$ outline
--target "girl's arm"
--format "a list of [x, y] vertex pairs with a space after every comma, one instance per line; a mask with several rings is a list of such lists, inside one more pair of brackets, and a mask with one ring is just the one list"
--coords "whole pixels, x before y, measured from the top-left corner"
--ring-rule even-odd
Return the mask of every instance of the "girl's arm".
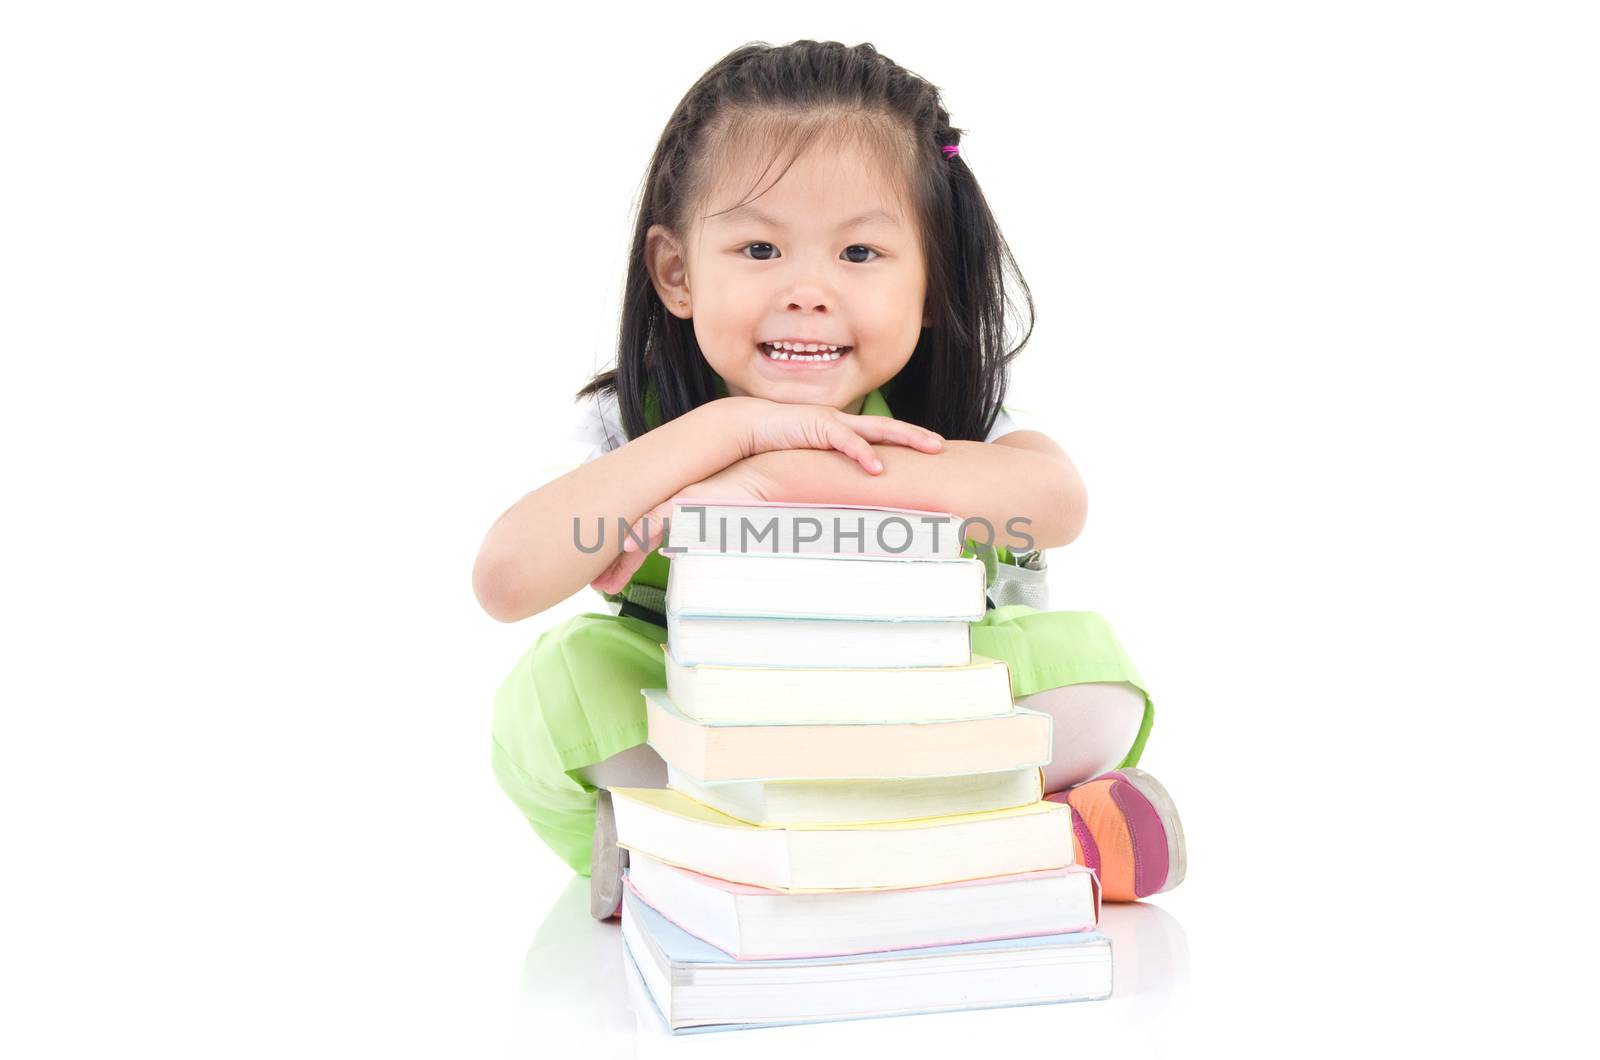
[[[888, 417], [844, 413], [825, 405], [785, 404], [748, 396], [732, 396], [711, 401], [587, 463], [522, 498], [497, 520], [482, 545], [472, 573], [474, 590], [481, 605], [493, 617], [510, 623], [543, 611], [610, 571], [607, 584], [620, 588], [643, 561], [643, 555], [622, 557], [621, 546], [631, 538], [618, 529], [643, 523], [662, 529], [662, 521], [641, 518], [693, 484], [699, 484], [754, 454], [800, 447], [835, 452], [863, 478], [879, 473], [883, 465], [873, 466], [877, 448], [919, 447], [937, 452], [943, 439], [924, 428]], [[594, 552], [579, 549], [575, 523], [585, 545], [601, 544]], [[742, 486], [732, 496], [750, 493]]]
[[[1035, 549], [1065, 546], [1079, 536], [1087, 515], [1087, 498], [1083, 481], [1068, 456], [1047, 435], [1036, 431], [1016, 431], [992, 443], [946, 439], [941, 452], [927, 453], [895, 444], [873, 446], [885, 469], [880, 476], [862, 476], [850, 460], [822, 450], [789, 450], [760, 453], [741, 462], [761, 476], [768, 500], [821, 504], [842, 503], [914, 508], [952, 513], [962, 518], [985, 519], [994, 530], [993, 544], [1024, 551], [1021, 534], [1031, 535]], [[968, 528], [967, 536], [984, 540], [982, 526]]]
[[[492, 526], [482, 544], [473, 569], [473, 589], [484, 611], [502, 622], [511, 622], [540, 613], [586, 586], [615, 560], [622, 545], [617, 519], [630, 523], [684, 487], [709, 477], [744, 458], [745, 433], [737, 398], [711, 401], [563, 475], [515, 502]], [[604, 525], [603, 547], [589, 553], [578, 549], [573, 530], [575, 516], [585, 545], [593, 547]], [[860, 466], [843, 455], [839, 458], [860, 476]]]

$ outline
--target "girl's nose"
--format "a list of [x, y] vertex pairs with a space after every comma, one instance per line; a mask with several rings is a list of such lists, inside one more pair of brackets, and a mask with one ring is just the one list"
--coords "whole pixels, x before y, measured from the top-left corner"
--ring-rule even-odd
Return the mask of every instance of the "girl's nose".
[[802, 255], [804, 260], [794, 260], [791, 271], [785, 278], [785, 294], [789, 309], [827, 311], [834, 303], [833, 293], [825, 272], [827, 264], [813, 256]]
[[830, 292], [824, 286], [813, 281], [800, 281], [791, 285], [787, 293], [788, 308], [792, 310], [811, 310], [826, 311], [831, 307], [833, 300]]

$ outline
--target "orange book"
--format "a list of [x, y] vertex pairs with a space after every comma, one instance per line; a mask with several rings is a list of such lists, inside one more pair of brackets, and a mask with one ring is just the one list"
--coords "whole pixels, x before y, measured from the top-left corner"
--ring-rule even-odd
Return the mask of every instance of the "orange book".
[[648, 742], [665, 762], [701, 782], [741, 780], [886, 779], [946, 776], [1016, 770], [1047, 765], [1051, 754], [1051, 717], [1046, 714], [1019, 708], [1007, 714], [980, 718], [916, 722], [866, 722], [842, 724], [711, 724], [690, 720], [677, 710], [665, 688], [642, 689], [646, 704]]

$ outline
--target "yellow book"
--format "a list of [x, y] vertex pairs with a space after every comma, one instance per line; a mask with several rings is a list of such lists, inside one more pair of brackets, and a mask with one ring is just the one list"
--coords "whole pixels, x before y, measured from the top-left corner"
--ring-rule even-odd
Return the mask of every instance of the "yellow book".
[[1031, 767], [1013, 771], [906, 779], [873, 779], [701, 782], [669, 764], [667, 787], [736, 819], [758, 825], [777, 826], [888, 821], [967, 814], [1016, 807], [1040, 801], [1044, 794], [1042, 769]]
[[1074, 863], [1070, 809], [1062, 804], [1044, 801], [1001, 810], [895, 822], [790, 826], [760, 826], [741, 822], [671, 789], [616, 788], [611, 791], [619, 845], [667, 863], [726, 880], [793, 892], [915, 887], [1063, 867]]

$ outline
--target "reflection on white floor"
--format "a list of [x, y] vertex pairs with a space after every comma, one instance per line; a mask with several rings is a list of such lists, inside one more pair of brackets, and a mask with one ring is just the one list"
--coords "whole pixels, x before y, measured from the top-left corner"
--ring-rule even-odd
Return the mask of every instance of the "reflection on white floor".
[[[548, 913], [525, 957], [518, 999], [516, 1056], [546, 1055], [552, 1040], [583, 1041], [587, 1057], [629, 1056], [678, 1049], [677, 1042], [698, 1041], [701, 1057], [722, 1051], [711, 1042], [737, 1040], [739, 1049], [750, 1049], [752, 1035], [766, 1040], [790, 1032], [844, 1024], [832, 1024], [670, 1037], [622, 947], [619, 920], [596, 922], [589, 914], [589, 879], [575, 875]], [[1112, 941], [1114, 968], [1113, 997], [1105, 1001], [1000, 1011], [1035, 1014], [1043, 1011], [1088, 1008], [1118, 1010], [1118, 1015], [1145, 1025], [1159, 1021], [1183, 995], [1188, 979], [1189, 955], [1185, 931], [1172, 914], [1158, 905], [1143, 903], [1104, 903], [1100, 928]], [[972, 1013], [854, 1022], [856, 1026], [981, 1015]]]

